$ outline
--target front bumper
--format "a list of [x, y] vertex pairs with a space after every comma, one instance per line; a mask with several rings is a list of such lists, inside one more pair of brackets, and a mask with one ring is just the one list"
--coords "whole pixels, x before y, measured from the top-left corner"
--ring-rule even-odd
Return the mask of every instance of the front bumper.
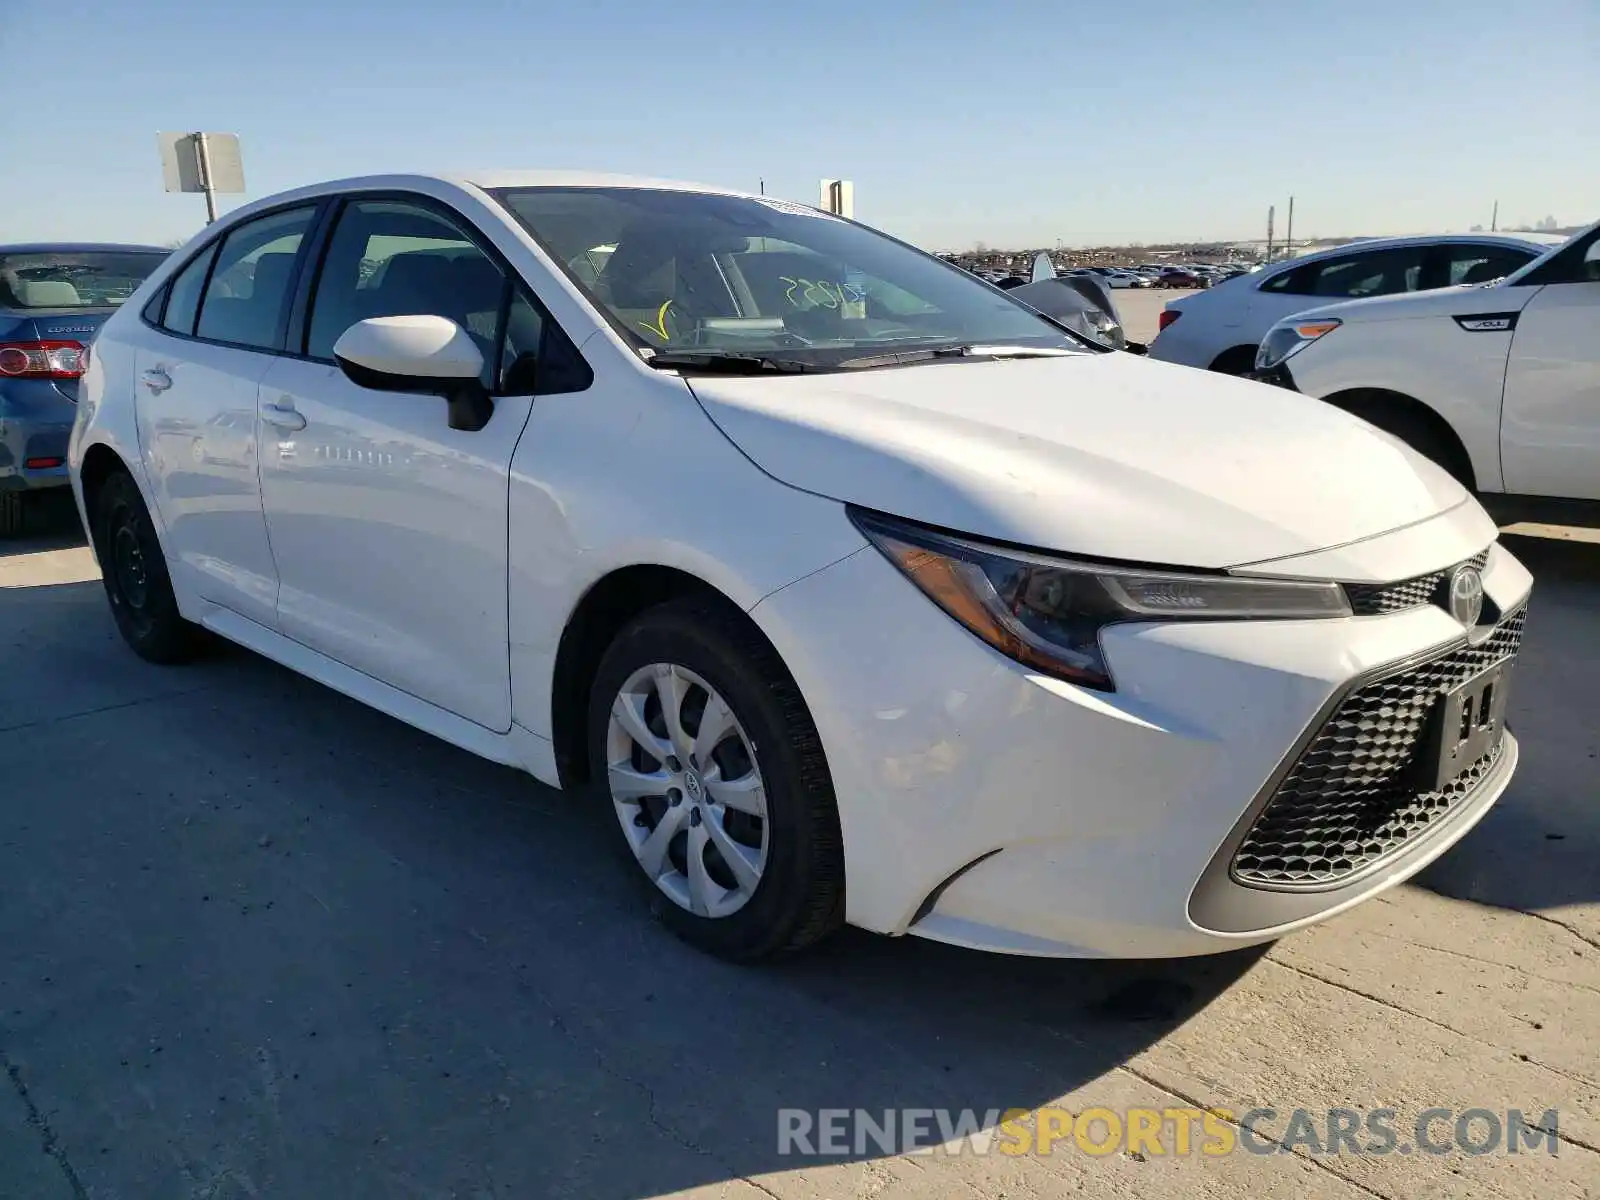
[[[1212, 952], [1275, 938], [1349, 907], [1413, 874], [1464, 835], [1504, 789], [1516, 764], [1517, 744], [1508, 734], [1494, 769], [1451, 811], [1344, 886], [1284, 891], [1241, 886], [1227, 869], [1256, 809], [1334, 705], [1354, 684], [1403, 662], [1445, 654], [1465, 641], [1461, 625], [1434, 606], [1339, 620], [1124, 625], [1107, 629], [1102, 643], [1120, 690], [1099, 694], [1031, 673], [977, 641], [916, 591], [870, 547], [765, 599], [753, 613], [783, 654], [810, 705], [829, 758], [846, 845], [848, 919], [859, 926], [890, 934], [910, 933], [977, 948], [1050, 956], [1166, 957]], [[1521, 606], [1532, 579], [1511, 555], [1496, 545], [1484, 570], [1485, 591], [1503, 613]]]
[[1257, 382], [1261, 382], [1295, 391], [1299, 390], [1285, 362], [1266, 370], [1259, 370], [1253, 369], [1247, 373], [1246, 377]]

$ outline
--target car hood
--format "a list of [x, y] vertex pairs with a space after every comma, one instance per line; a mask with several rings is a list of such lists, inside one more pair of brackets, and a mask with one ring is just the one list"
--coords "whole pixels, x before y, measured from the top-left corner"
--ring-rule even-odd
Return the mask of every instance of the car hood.
[[1464, 285], [1348, 300], [1299, 311], [1279, 323], [1291, 320], [1297, 323], [1333, 317], [1347, 323], [1416, 319], [1447, 315], [1479, 313], [1506, 313], [1519, 311], [1540, 288], [1507, 286], [1503, 280], [1488, 284]]
[[692, 377], [689, 382], [712, 421], [758, 466], [783, 483], [828, 497], [968, 534], [1067, 553], [1136, 562], [1221, 568], [1301, 554], [1373, 536], [1430, 518], [1463, 502], [1467, 493], [1447, 474], [1367, 423], [1288, 390], [1119, 353], [1044, 359], [954, 362], [826, 375], [758, 378]]

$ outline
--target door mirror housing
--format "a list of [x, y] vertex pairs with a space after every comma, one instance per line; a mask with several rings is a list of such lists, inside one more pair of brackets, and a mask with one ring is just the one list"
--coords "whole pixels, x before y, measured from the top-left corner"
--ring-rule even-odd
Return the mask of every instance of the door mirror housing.
[[375, 390], [442, 395], [449, 403], [449, 427], [473, 432], [486, 426], [494, 408], [480, 377], [485, 363], [481, 352], [468, 333], [454, 321], [435, 315], [403, 315], [365, 319], [348, 328], [333, 345], [334, 358], [345, 375], [359, 386]]

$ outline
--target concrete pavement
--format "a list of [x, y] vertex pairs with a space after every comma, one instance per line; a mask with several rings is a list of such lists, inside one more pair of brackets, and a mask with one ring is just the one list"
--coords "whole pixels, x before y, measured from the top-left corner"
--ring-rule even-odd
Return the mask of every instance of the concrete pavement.
[[[851, 933], [798, 962], [770, 970], [736, 970], [688, 951], [651, 922], [605, 811], [459, 752], [239, 650], [172, 671], [143, 665], [117, 641], [89, 555], [67, 533], [0, 548], [0, 1160], [0, 1198], [431, 1197], [875, 1197], [1575, 1197], [1600, 1195], [1600, 722], [1600, 547], [1577, 541], [1515, 540], [1540, 580], [1511, 710], [1525, 753], [1514, 787], [1478, 829], [1415, 885], [1265, 950], [1182, 963], [1079, 963], [1007, 959]], [[1217, 1158], [1094, 1157], [1063, 1146], [1050, 1156], [887, 1156], [871, 1151], [808, 1163], [776, 1154], [778, 1108], [1029, 1107], [1395, 1107], [1408, 1116], [1427, 1107], [1560, 1110], [1559, 1154], [1327, 1157], [1305, 1151]]]

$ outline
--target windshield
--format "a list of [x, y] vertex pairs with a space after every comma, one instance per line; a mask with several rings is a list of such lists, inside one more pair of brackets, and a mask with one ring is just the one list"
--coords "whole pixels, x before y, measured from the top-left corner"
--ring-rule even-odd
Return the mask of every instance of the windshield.
[[114, 307], [125, 301], [166, 258], [165, 253], [126, 251], [77, 251], [63, 250], [0, 255], [0, 307], [16, 309], [64, 309]]
[[910, 350], [983, 344], [1048, 349], [1082, 349], [1081, 344], [1037, 314], [955, 267], [854, 223], [787, 201], [683, 191], [627, 188], [543, 187], [500, 190], [498, 198], [635, 347], [703, 354], [780, 355], [821, 369], [864, 362], [863, 350]]

